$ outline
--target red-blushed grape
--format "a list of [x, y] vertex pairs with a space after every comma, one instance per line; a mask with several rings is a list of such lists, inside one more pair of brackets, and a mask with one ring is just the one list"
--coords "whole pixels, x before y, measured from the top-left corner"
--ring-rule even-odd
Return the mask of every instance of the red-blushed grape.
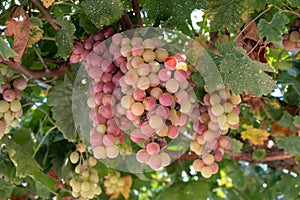
[[160, 147], [157, 143], [153, 142], [152, 142], [148, 144], [146, 148], [147, 153], [151, 156], [153, 156], [157, 155], [160, 151]]
[[13, 80], [13, 85], [14, 89], [20, 90], [20, 91], [24, 90], [27, 86], [27, 83], [25, 79], [23, 78], [17, 78]]
[[171, 106], [172, 105], [174, 101], [174, 97], [169, 93], [162, 93], [159, 98], [159, 100], [160, 104], [167, 107], [167, 106]]
[[107, 134], [103, 136], [103, 144], [106, 146], [111, 146], [115, 144], [115, 139], [113, 135]]
[[216, 174], [218, 172], [219, 168], [218, 164], [215, 162], [214, 163], [210, 165], [211, 171], [212, 169], [212, 174]]
[[193, 166], [194, 170], [198, 172], [202, 171], [201, 170], [204, 166], [204, 164], [202, 160], [200, 159], [196, 159], [195, 161], [194, 159]]
[[160, 116], [164, 119], [168, 119], [166, 118], [168, 117], [170, 112], [168, 108], [166, 106], [158, 105], [157, 109], [156, 110], [156, 115]]
[[131, 44], [134, 46], [140, 44], [142, 44], [143, 40], [142, 38], [138, 37], [133, 37], [131, 40]]
[[214, 156], [212, 154], [209, 154], [205, 155], [202, 159], [204, 164], [206, 165], [210, 165], [214, 163]]
[[146, 39], [142, 42], [142, 46], [144, 47], [144, 49], [154, 50], [155, 48], [155, 42], [151, 39]]
[[144, 100], [146, 96], [146, 92], [145, 91], [138, 88], [136, 89], [135, 89], [133, 93], [133, 97], [135, 101], [143, 101]]
[[143, 55], [144, 51], [144, 47], [142, 45], [138, 44], [137, 44], [133, 46], [132, 47], [132, 56], [139, 56], [139, 57]]
[[221, 161], [223, 157], [223, 153], [219, 150], [215, 150], [214, 153], [214, 158], [215, 162], [220, 162]]
[[142, 57], [136, 56], [132, 58], [131, 62], [130, 62], [133, 68], [136, 68], [142, 64], [144, 64], [144, 61]]
[[139, 102], [136, 102], [132, 104], [131, 109], [132, 113], [137, 116], [139, 116], [143, 114], [145, 109], [144, 110], [144, 106], [143, 104]]
[[152, 88], [150, 92], [150, 95], [156, 99], [160, 99], [158, 98], [160, 97], [162, 93], [162, 89], [158, 87], [154, 87], [156, 88]]
[[149, 64], [144, 63], [140, 65], [136, 68], [137, 75], [138, 74], [140, 76], [147, 76], [150, 72], [150, 68]]
[[164, 62], [164, 65], [167, 69], [172, 70], [176, 69], [176, 67], [178, 63], [177, 59], [175, 57], [171, 56], [170, 56], [166, 58]]
[[149, 79], [146, 77], [140, 77], [137, 82], [137, 87], [142, 90], [146, 90], [150, 87], [150, 83], [151, 84]]
[[144, 61], [148, 63], [155, 60], [156, 55], [155, 54], [152, 50], [146, 50], [145, 52], [144, 50], [143, 57]]
[[172, 125], [168, 127], [168, 134], [167, 134], [170, 139], [174, 139], [178, 137], [179, 133], [179, 131], [177, 127], [173, 125]]
[[153, 110], [156, 106], [156, 100], [155, 98], [150, 96], [151, 97], [146, 97], [143, 101], [143, 105], [144, 103], [145, 110], [149, 111]]
[[108, 158], [114, 158], [118, 157], [119, 153], [119, 151], [118, 146], [117, 148], [114, 144], [113, 146], [106, 147], [106, 154]]
[[179, 88], [179, 83], [176, 79], [170, 78], [172, 79], [167, 80], [166, 84], [166, 88], [168, 92], [173, 94], [177, 92]]
[[14, 91], [12, 90], [7, 89], [7, 90], [4, 91], [2, 95], [4, 100], [8, 102], [11, 102], [15, 100], [16, 99], [16, 95]]
[[155, 131], [151, 126], [150, 126], [148, 121], [144, 122], [143, 123], [140, 128], [141, 128], [141, 130], [142, 134], [146, 136], [147, 137], [151, 137]]
[[160, 81], [157, 74], [153, 73], [151, 73], [148, 75], [148, 79], [150, 80], [150, 85], [151, 87], [155, 87], [159, 85], [160, 83]]
[[220, 147], [224, 149], [228, 149], [231, 147], [231, 143], [232, 144], [230, 139], [224, 136], [221, 136], [218, 141]]
[[167, 125], [163, 125], [163, 127], [156, 132], [157, 135], [161, 137], [167, 137], [168, 135], [169, 127]]

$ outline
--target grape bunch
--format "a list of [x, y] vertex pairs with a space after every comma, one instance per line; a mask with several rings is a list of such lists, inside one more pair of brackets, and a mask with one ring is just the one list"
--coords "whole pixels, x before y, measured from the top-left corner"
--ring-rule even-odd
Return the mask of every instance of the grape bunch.
[[294, 21], [292, 26], [287, 34], [283, 34], [283, 37], [282, 44], [285, 49], [289, 51], [300, 47], [298, 42], [300, 38], [300, 18], [296, 18]]
[[83, 40], [83, 42], [77, 41], [74, 42], [74, 47], [69, 57], [70, 62], [72, 63], [76, 63], [83, 62], [85, 61], [88, 54], [92, 51], [93, 47], [97, 45], [106, 39], [110, 37], [114, 34], [114, 30], [110, 27], [105, 27], [98, 33], [91, 35]]
[[117, 198], [120, 193], [122, 194], [125, 199], [128, 199], [129, 197], [130, 189], [132, 184], [132, 180], [131, 176], [125, 176], [121, 177], [121, 175], [119, 172], [115, 172], [115, 173], [110, 174], [105, 177], [104, 184], [106, 194], [112, 197], [113, 198]]
[[231, 146], [231, 141], [228, 137], [224, 136], [230, 129], [237, 129], [239, 125], [239, 107], [237, 106], [241, 101], [240, 96], [234, 95], [227, 89], [220, 86], [214, 92], [209, 94], [207, 93], [204, 97], [204, 105], [200, 105], [198, 112], [200, 113], [199, 121], [194, 123], [193, 130], [194, 128], [195, 134], [194, 141], [190, 145], [190, 149], [200, 157], [194, 161], [193, 166], [195, 170], [201, 172], [203, 177], [208, 178], [213, 174], [218, 173], [218, 166], [217, 162], [221, 161], [225, 149], [229, 149]]
[[8, 68], [5, 66], [0, 66], [0, 70], [3, 77], [4, 81], [2, 84], [0, 81], [0, 138], [2, 138], [4, 134], [8, 133], [9, 132], [11, 128], [17, 127], [19, 123], [19, 118], [22, 116], [23, 112], [22, 107], [20, 102], [21, 98], [21, 94], [20, 91], [24, 90], [27, 86], [27, 81], [23, 78], [15, 78], [15, 75], [13, 70]]
[[77, 150], [71, 153], [70, 156], [70, 162], [78, 165], [75, 167], [75, 171], [76, 175], [70, 181], [70, 185], [72, 188], [72, 196], [76, 198], [83, 199], [93, 199], [96, 195], [100, 195], [102, 191], [101, 187], [98, 185], [99, 181], [98, 172], [97, 170], [93, 168], [97, 164], [97, 160], [93, 157], [88, 155], [86, 160], [83, 159], [83, 155], [86, 151], [86, 147], [83, 143], [79, 143], [77, 146]]

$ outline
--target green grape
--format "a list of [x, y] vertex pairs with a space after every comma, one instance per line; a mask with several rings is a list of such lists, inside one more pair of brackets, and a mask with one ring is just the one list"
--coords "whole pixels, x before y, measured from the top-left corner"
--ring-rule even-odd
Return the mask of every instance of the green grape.
[[86, 181], [85, 181], [83, 182], [82, 182], [81, 186], [81, 190], [84, 191], [89, 191], [91, 187], [90, 183]]
[[76, 163], [79, 161], [79, 153], [76, 151], [75, 151], [71, 153], [70, 158], [71, 163], [75, 164]]

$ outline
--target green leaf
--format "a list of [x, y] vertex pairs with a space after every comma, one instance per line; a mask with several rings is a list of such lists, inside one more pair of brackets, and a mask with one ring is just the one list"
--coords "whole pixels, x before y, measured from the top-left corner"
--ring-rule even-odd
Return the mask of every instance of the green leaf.
[[258, 149], [260, 150], [255, 150], [252, 155], [252, 158], [256, 160], [261, 160], [265, 157], [266, 153], [266, 150], [264, 149]]
[[300, 1], [298, 0], [288, 0], [289, 3], [290, 1], [291, 6], [295, 7], [299, 7], [300, 9]]
[[195, 200], [193, 199], [202, 200], [206, 200], [209, 194], [210, 188], [210, 187], [207, 182], [203, 181], [191, 181], [193, 182], [175, 184], [167, 189], [164, 190], [159, 197], [159, 200], [170, 200], [168, 199], [177, 200], [183, 200], [181, 199], [190, 200]]
[[93, 34], [99, 31], [99, 30], [88, 18], [83, 12], [81, 15], [80, 13], [80, 18], [79, 22], [80, 26], [84, 28], [85, 32], [90, 33], [88, 34]]
[[240, 153], [243, 146], [243, 143], [240, 141], [234, 138], [230, 138], [232, 145], [230, 149], [230, 151], [237, 153]]
[[282, 148], [290, 154], [295, 155], [299, 153], [300, 151], [300, 137], [295, 135], [293, 135], [289, 137], [280, 136], [284, 139], [278, 140], [277, 139], [277, 144], [279, 148]]
[[61, 26], [61, 29], [55, 33], [55, 41], [58, 48], [58, 53], [63, 59], [67, 59], [73, 48], [73, 42], [75, 30], [75, 26], [71, 22], [64, 18], [63, 17], [62, 15], [58, 15], [55, 20], [57, 24]]
[[218, 48], [221, 54], [219, 64], [220, 71], [222, 75], [224, 83], [227, 88], [231, 89], [234, 94], [242, 94], [243, 91], [245, 91], [251, 95], [256, 96], [261, 96], [270, 93], [275, 87], [275, 83], [271, 77], [263, 71], [273, 71], [273, 69], [267, 65], [259, 62], [250, 60], [245, 50], [237, 47], [235, 42], [227, 42], [222, 44]]
[[300, 126], [300, 116], [294, 116], [293, 121], [293, 125], [296, 126]]
[[43, 23], [41, 19], [37, 17], [31, 17], [30, 19], [30, 23], [37, 26], [42, 27], [43, 25]]
[[28, 152], [31, 154], [33, 151], [33, 147], [34, 143], [31, 134], [32, 133], [30, 129], [20, 128], [22, 129], [16, 129], [13, 134], [12, 137], [13, 140], [22, 147]]
[[54, 186], [56, 182], [53, 178], [49, 177], [42, 172], [40, 167], [38, 163], [34, 160], [28, 152], [13, 140], [8, 138], [8, 136], [4, 136], [1, 140], [1, 145], [5, 145], [5, 146], [12, 161], [16, 168], [16, 176], [23, 178], [29, 176], [40, 183], [41, 184], [49, 190], [49, 191], [54, 192], [55, 190]]
[[244, 1], [242, 0], [221, 0], [223, 1], [217, 0], [206, 0], [208, 8], [207, 15], [208, 15], [210, 20], [211, 31], [215, 31], [222, 30], [225, 28], [230, 28], [228, 29], [232, 30], [237, 27], [235, 26], [241, 21], [241, 17], [245, 9], [244, 6]]
[[281, 35], [285, 32], [286, 32], [286, 26], [289, 22], [290, 21], [288, 17], [285, 14], [278, 12], [273, 16], [272, 21], [268, 22], [264, 19], [261, 19], [258, 24], [257, 26], [259, 30], [258, 31], [259, 36], [262, 38], [266, 36], [267, 38], [267, 42], [275, 42], [283, 40]]
[[100, 0], [102, 1], [94, 0], [83, 0], [81, 4], [83, 10], [86, 15], [90, 19], [93, 24], [99, 28], [101, 28], [104, 26], [109, 25], [116, 22], [121, 18], [124, 11], [123, 10], [123, 5], [122, 1], [118, 0]]
[[279, 189], [277, 190], [282, 192], [287, 200], [292, 199], [299, 199], [299, 194], [300, 190], [299, 183], [299, 177], [294, 177], [289, 174], [282, 174], [281, 179], [278, 183], [277, 181], [276, 188]]
[[18, 55], [18, 54], [8, 46], [8, 44], [4, 41], [2, 37], [0, 37], [0, 56], [5, 60], [10, 60], [8, 59], [16, 56]]
[[299, 80], [296, 78], [286, 73], [282, 73], [277, 79], [277, 80], [279, 84], [283, 84], [292, 85], [294, 88], [297, 94], [300, 96], [300, 80]]
[[0, 200], [3, 200], [10, 199], [12, 193], [15, 186], [16, 185], [12, 185], [14, 184], [8, 182], [1, 178], [0, 179], [0, 191], [1, 197], [0, 195]]
[[75, 126], [73, 118], [72, 107], [72, 95], [73, 83], [69, 80], [66, 79], [65, 81], [58, 82], [58, 84], [50, 89], [48, 97], [48, 105], [52, 107], [51, 111], [53, 112], [53, 118], [54, 118], [56, 122], [56, 126], [58, 127], [59, 131], [61, 131], [66, 139], [72, 142], [74, 142], [77, 136], [75, 129]]
[[281, 109], [274, 106], [275, 105], [271, 103], [273, 102], [266, 102], [267, 108], [266, 113], [268, 117], [272, 119], [272, 120], [277, 122], [279, 125], [283, 126], [288, 127], [292, 126], [292, 122], [293, 118], [291, 114], [290, 114], [286, 111], [284, 111]]

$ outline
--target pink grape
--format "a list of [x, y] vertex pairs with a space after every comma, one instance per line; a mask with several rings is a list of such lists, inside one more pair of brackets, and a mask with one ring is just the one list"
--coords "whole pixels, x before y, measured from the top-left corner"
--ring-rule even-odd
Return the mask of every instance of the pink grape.
[[149, 137], [153, 136], [151, 135], [156, 131], [150, 126], [148, 121], [144, 122], [141, 126], [141, 130], [142, 134], [148, 137]]
[[142, 149], [138, 151], [136, 155], [136, 157], [137, 161], [141, 163], [145, 163], [149, 160], [150, 156], [145, 149]]
[[215, 150], [214, 153], [214, 158], [216, 162], [220, 162], [222, 160], [223, 156], [222, 152], [218, 150]]
[[186, 80], [187, 76], [186, 72], [183, 70], [176, 70], [174, 73], [174, 77], [177, 81], [182, 82]]
[[115, 144], [115, 140], [114, 136], [110, 135], [111, 134], [107, 134], [103, 136], [103, 144], [106, 146], [111, 146]]
[[5, 90], [3, 94], [1, 95], [3, 95], [3, 99], [6, 101], [11, 102], [15, 100], [16, 99], [16, 95], [14, 91], [12, 90]]
[[134, 142], [138, 143], [144, 140], [145, 139], [140, 129], [135, 129], [131, 132], [130, 137], [133, 142]]
[[150, 86], [150, 80], [146, 77], [141, 77], [138, 79], [137, 86], [138, 88], [142, 90], [147, 90]]
[[202, 158], [204, 164], [206, 165], [210, 165], [214, 163], [214, 156], [212, 154], [208, 154]]
[[159, 101], [161, 105], [166, 106], [170, 106], [172, 105], [174, 100], [173, 96], [169, 93], [162, 93], [159, 98]]
[[146, 49], [154, 50], [155, 48], [155, 42], [151, 39], [146, 39], [142, 42], [142, 46]]
[[90, 135], [90, 142], [92, 146], [101, 146], [103, 143], [103, 135], [98, 133], [94, 133]]
[[128, 71], [124, 77], [124, 79], [125, 83], [129, 85], [133, 85], [136, 84], [139, 78], [137, 72], [136, 74], [136, 70], [133, 69], [129, 71], [129, 73]]
[[27, 83], [25, 79], [23, 78], [18, 78], [14, 79], [13, 83], [13, 87], [18, 90], [22, 90], [21, 91], [25, 89], [27, 87]]
[[155, 155], [157, 156], [151, 156], [149, 160], [148, 159], [148, 163], [151, 168], [156, 170], [162, 167], [163, 163], [160, 157], [158, 156], [160, 155]]
[[143, 104], [139, 102], [136, 102], [132, 104], [131, 109], [131, 110], [134, 115], [139, 116], [143, 114], [144, 112], [144, 106]]
[[136, 89], [135, 89], [133, 93], [133, 97], [135, 101], [143, 101], [144, 100], [146, 96], [146, 92], [145, 91], [138, 88]]
[[146, 148], [147, 153], [152, 156], [157, 155], [160, 151], [160, 147], [157, 143], [153, 142], [152, 142], [148, 144]]
[[112, 94], [113, 90], [115, 86], [111, 81], [107, 82], [106, 82], [103, 87], [103, 92], [106, 94]]
[[210, 165], [212, 172], [212, 174], [216, 174], [218, 172], [219, 168], [218, 164], [215, 162], [211, 165]]
[[101, 42], [96, 42], [93, 47], [93, 51], [97, 54], [100, 55], [104, 53], [106, 49], [105, 44]]
[[142, 45], [138, 44], [137, 44], [133, 46], [132, 49], [132, 56], [142, 56], [144, 52], [144, 47]]
[[156, 99], [152, 97], [146, 97], [143, 101], [143, 102], [145, 109], [145, 110], [149, 111], [153, 110], [156, 106]]
[[231, 146], [231, 140], [228, 138], [224, 136], [221, 136], [218, 141], [220, 147], [224, 149], [229, 149]]
[[170, 78], [172, 79], [167, 80], [166, 84], [166, 88], [169, 93], [173, 93], [173, 94], [177, 92], [179, 88], [179, 83], [176, 79]]
[[201, 175], [205, 178], [210, 178], [212, 175], [212, 170], [210, 166], [204, 166], [201, 170]]
[[140, 65], [136, 68], [137, 75], [138, 74], [140, 76], [147, 76], [150, 72], [150, 66], [148, 64], [144, 63]]
[[178, 137], [179, 133], [179, 131], [177, 127], [173, 125], [172, 125], [170, 126], [169, 127], [168, 132], [168, 136], [170, 139], [174, 139]]
[[161, 69], [160, 71], [159, 69], [158, 76], [161, 81], [166, 81], [170, 79], [172, 75], [171, 71], [167, 69]]
[[79, 55], [77, 54], [81, 54], [83, 51], [83, 44], [81, 42], [77, 41], [76, 41], [74, 43], [73, 53]]
[[152, 61], [154, 61], [155, 57], [156, 57], [155, 53], [151, 50], [146, 50], [145, 52], [144, 50], [143, 57], [144, 61], [148, 63]]
[[204, 164], [202, 160], [198, 159], [196, 159], [195, 161], [194, 159], [193, 166], [194, 170], [200, 172], [201, 170], [204, 166]]
[[106, 147], [106, 154], [108, 158], [114, 158], [118, 157], [119, 153], [119, 151], [118, 147], [117, 147], [113, 145], [113, 146]]
[[166, 119], [169, 115], [170, 112], [168, 108], [164, 106], [160, 105], [159, 104], [156, 110], [156, 115], [160, 116], [164, 119]]
[[99, 114], [101, 114], [105, 119], [109, 119], [113, 117], [114, 115], [113, 110], [111, 106], [112, 105], [106, 104], [108, 105], [104, 105], [99, 108]]
[[150, 92], [150, 95], [156, 99], [160, 99], [158, 98], [160, 97], [162, 93], [162, 89], [158, 87], [154, 87], [156, 88], [152, 88]]
[[144, 64], [144, 62], [143, 58], [136, 56], [137, 57], [133, 57], [130, 63], [131, 63], [132, 67], [135, 68], [136, 68], [142, 64]]
[[186, 91], [181, 89], [182, 90], [177, 91], [174, 96], [175, 96], [176, 103], [177, 102], [180, 104], [186, 103], [189, 99], [189, 95]]

